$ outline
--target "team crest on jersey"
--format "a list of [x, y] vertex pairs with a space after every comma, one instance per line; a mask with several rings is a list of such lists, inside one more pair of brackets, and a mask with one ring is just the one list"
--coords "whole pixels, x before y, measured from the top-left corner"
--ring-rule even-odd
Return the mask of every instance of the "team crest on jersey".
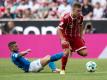
[[78, 24], [79, 23], [82, 21], [78, 20]]
[[81, 22], [80, 18], [77, 22], [79, 25]]
[[78, 20], [78, 23], [81, 24], [82, 24], [82, 20], [81, 16]]

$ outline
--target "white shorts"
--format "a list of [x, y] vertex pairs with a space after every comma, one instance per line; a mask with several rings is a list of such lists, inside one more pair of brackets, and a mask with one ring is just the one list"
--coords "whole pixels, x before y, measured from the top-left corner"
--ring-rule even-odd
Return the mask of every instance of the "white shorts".
[[40, 62], [40, 59], [33, 61], [30, 63], [29, 72], [38, 72], [42, 70], [43, 68]]

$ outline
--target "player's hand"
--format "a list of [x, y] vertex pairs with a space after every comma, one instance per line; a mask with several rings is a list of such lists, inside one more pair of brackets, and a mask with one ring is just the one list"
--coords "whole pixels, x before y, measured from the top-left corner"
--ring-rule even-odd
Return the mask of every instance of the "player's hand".
[[31, 51], [31, 49], [27, 49], [26, 52], [26, 53], [30, 53]]
[[30, 50], [32, 49], [28, 49], [22, 52], [20, 52], [20, 56], [24, 56], [32, 51]]
[[69, 42], [65, 40], [61, 40], [62, 48], [65, 48], [63, 49], [68, 48], [69, 48]]

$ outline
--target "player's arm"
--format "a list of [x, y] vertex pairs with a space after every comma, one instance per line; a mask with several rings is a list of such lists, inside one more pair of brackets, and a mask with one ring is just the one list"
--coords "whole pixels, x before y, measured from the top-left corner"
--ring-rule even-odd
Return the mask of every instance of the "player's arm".
[[61, 40], [65, 40], [65, 29], [67, 25], [67, 23], [65, 19], [63, 17], [59, 25], [57, 30], [57, 34], [58, 34]]
[[20, 56], [24, 56], [32, 51], [30, 50], [32, 49], [28, 49], [19, 53]]
[[59, 27], [58, 26], [57, 33], [59, 36], [61, 40], [65, 40], [65, 38], [64, 31], [65, 33], [64, 29], [63, 29]]
[[69, 43], [66, 39], [64, 34], [64, 30], [59, 28], [57, 31], [58, 35], [59, 35], [61, 40], [62, 48], [68, 48], [69, 44]]
[[60, 23], [57, 30], [57, 34], [58, 34], [61, 40], [62, 47], [64, 48], [69, 46], [68, 40], [67, 42], [66, 40], [65, 33], [66, 35], [65, 30], [65, 29], [67, 26], [67, 24], [65, 20], [63, 19]]

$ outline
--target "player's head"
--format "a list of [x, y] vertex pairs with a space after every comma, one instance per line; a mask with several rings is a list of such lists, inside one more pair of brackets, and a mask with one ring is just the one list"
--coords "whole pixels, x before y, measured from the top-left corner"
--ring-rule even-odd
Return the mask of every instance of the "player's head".
[[17, 52], [19, 49], [17, 44], [16, 41], [13, 41], [8, 43], [8, 48], [9, 46], [10, 51], [15, 52]]
[[72, 12], [74, 17], [75, 17], [81, 14], [82, 7], [80, 3], [74, 3], [72, 7]]

